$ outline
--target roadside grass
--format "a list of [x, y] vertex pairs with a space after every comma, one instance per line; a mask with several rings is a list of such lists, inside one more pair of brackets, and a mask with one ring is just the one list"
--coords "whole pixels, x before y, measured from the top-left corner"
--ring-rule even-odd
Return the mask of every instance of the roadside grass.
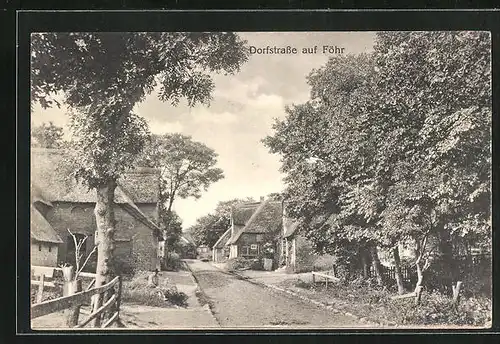
[[151, 272], [145, 271], [138, 271], [133, 277], [123, 282], [122, 295], [122, 301], [142, 305], [160, 307], [172, 307], [176, 306], [187, 307], [187, 301], [188, 297], [185, 293], [178, 291], [176, 286], [167, 278], [159, 274], [159, 283], [158, 287], [155, 287], [148, 285], [148, 277]]
[[329, 284], [329, 288], [325, 289], [325, 283], [314, 284], [298, 279], [281, 282], [280, 286], [306, 295], [310, 298], [324, 303], [340, 311], [347, 312], [370, 321], [403, 325], [453, 325], [484, 326], [491, 318], [491, 299], [486, 297], [471, 297], [462, 299], [457, 307], [453, 306], [451, 297], [436, 292], [430, 293], [423, 292], [420, 305], [416, 306], [413, 298], [394, 300], [390, 298], [396, 295], [395, 291], [381, 288], [358, 281], [349, 283]]

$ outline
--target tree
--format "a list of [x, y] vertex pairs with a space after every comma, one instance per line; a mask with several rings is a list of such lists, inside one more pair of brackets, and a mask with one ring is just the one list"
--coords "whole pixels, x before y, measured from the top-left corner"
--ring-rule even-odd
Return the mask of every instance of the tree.
[[[165, 237], [180, 238], [175, 232], [175, 228], [170, 228], [169, 220], [172, 216], [172, 208], [176, 197], [186, 198], [190, 197], [199, 198], [202, 192], [207, 190], [209, 186], [223, 178], [223, 171], [215, 166], [217, 162], [217, 152], [200, 142], [193, 141], [190, 136], [174, 133], [175, 134], [153, 135], [140, 157], [137, 164], [160, 169], [160, 195], [158, 204], [160, 221], [163, 228]], [[171, 251], [175, 246], [173, 242], [166, 247]]]
[[166, 215], [164, 219], [165, 223], [165, 227], [169, 229], [166, 233], [165, 239], [165, 243], [166, 247], [169, 252], [177, 250], [179, 241], [182, 234], [182, 221], [176, 212], [172, 211]]
[[[299, 219], [318, 250], [349, 253], [358, 250], [360, 255], [367, 250], [374, 252], [376, 245], [394, 250], [399, 243], [413, 246], [416, 253], [414, 265], [419, 276], [417, 287], [423, 282], [423, 273], [432, 263], [436, 251], [446, 258], [448, 270], [453, 272], [453, 245], [463, 239], [478, 243], [488, 243], [491, 231], [491, 215], [489, 210], [491, 169], [491, 154], [489, 149], [491, 114], [491, 76], [488, 32], [384, 32], [377, 35], [373, 54], [367, 55], [334, 57], [323, 67], [312, 72], [308, 79], [311, 89], [311, 98], [307, 103], [288, 107], [288, 117], [274, 125], [275, 134], [263, 140], [272, 152], [281, 154], [291, 215]], [[377, 256], [372, 253], [372, 262], [377, 262]]]
[[[70, 108], [71, 130], [76, 139], [78, 167], [75, 171], [75, 176], [90, 188], [96, 190], [97, 198], [95, 212], [98, 231], [98, 248], [96, 286], [101, 286], [112, 277], [115, 222], [112, 204], [117, 181], [124, 171], [132, 166], [136, 157], [142, 150], [149, 135], [147, 123], [133, 112], [133, 107], [159, 86], [159, 99], [176, 104], [184, 97], [190, 107], [198, 103], [209, 104], [214, 85], [209, 72], [235, 73], [247, 58], [245, 43], [234, 33], [131, 33], [40, 33], [32, 35], [31, 56], [31, 94], [33, 102], [39, 102], [44, 108], [57, 104], [56, 94], [63, 95], [64, 103]], [[101, 299], [94, 304], [99, 307]], [[99, 325], [99, 318], [94, 325]]]
[[198, 245], [206, 245], [210, 247], [213, 247], [223, 233], [231, 227], [231, 211], [233, 207], [239, 204], [251, 202], [255, 201], [251, 198], [247, 198], [245, 199], [234, 199], [226, 201], [220, 201], [213, 212], [197, 219], [196, 223], [187, 230], [189, 232]]
[[154, 135], [150, 143], [146, 148], [140, 161], [142, 165], [158, 168], [160, 169], [160, 185], [162, 201], [166, 204], [166, 213], [170, 212], [176, 197], [187, 198], [189, 197], [200, 198], [202, 191], [206, 191], [211, 184], [216, 182], [224, 177], [223, 172], [220, 168], [216, 168], [217, 158], [217, 153], [212, 149], [200, 142], [193, 141], [191, 137], [177, 133], [172, 134]]
[[33, 147], [50, 148], [61, 148], [64, 142], [63, 137], [63, 128], [56, 126], [51, 122], [47, 123], [49, 124], [43, 123], [39, 126], [33, 127], [31, 135], [32, 139], [31, 144]]

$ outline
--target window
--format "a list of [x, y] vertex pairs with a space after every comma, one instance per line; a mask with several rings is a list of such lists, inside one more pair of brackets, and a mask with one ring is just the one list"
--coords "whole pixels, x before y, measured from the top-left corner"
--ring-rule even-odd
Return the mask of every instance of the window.
[[241, 255], [244, 256], [257, 256], [258, 254], [258, 246], [257, 244], [254, 244], [250, 245], [246, 245], [242, 246], [241, 251]]
[[49, 252], [51, 252], [52, 248], [52, 246], [49, 246], [48, 249]]
[[40, 243], [38, 246], [38, 250], [41, 251], [42, 249], [42, 247]]

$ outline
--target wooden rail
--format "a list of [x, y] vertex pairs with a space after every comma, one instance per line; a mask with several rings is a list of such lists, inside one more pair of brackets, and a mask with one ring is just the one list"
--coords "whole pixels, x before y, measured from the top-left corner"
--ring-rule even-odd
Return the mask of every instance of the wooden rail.
[[32, 305], [31, 310], [31, 319], [35, 318], [55, 312], [69, 308], [85, 304], [90, 303], [93, 295], [97, 294], [101, 294], [109, 290], [119, 283], [120, 277], [116, 277], [111, 281], [105, 285], [71, 295], [52, 300], [50, 300]]
[[110, 309], [117, 299], [117, 295], [115, 293], [108, 301], [97, 310], [95, 312], [91, 313], [89, 317], [84, 321], [80, 324], [77, 325], [76, 328], [80, 328], [85, 326], [98, 316]]
[[328, 288], [328, 282], [329, 280], [335, 283], [340, 281], [340, 279], [332, 275], [327, 274], [313, 271], [312, 274], [312, 281], [314, 285], [316, 282], [316, 276], [324, 278], [325, 284], [325, 288]]

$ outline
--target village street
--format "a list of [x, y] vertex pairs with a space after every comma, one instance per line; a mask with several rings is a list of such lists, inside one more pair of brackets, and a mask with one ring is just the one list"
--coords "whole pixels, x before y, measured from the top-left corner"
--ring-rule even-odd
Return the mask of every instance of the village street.
[[200, 287], [212, 303], [214, 315], [222, 328], [240, 328], [244, 327], [257, 328], [281, 326], [291, 328], [320, 328], [361, 327], [366, 325], [361, 324], [354, 318], [335, 313], [315, 305], [301, 300], [290, 295], [263, 287], [242, 279], [237, 276], [220, 270], [210, 263], [193, 260], [186, 260]]

